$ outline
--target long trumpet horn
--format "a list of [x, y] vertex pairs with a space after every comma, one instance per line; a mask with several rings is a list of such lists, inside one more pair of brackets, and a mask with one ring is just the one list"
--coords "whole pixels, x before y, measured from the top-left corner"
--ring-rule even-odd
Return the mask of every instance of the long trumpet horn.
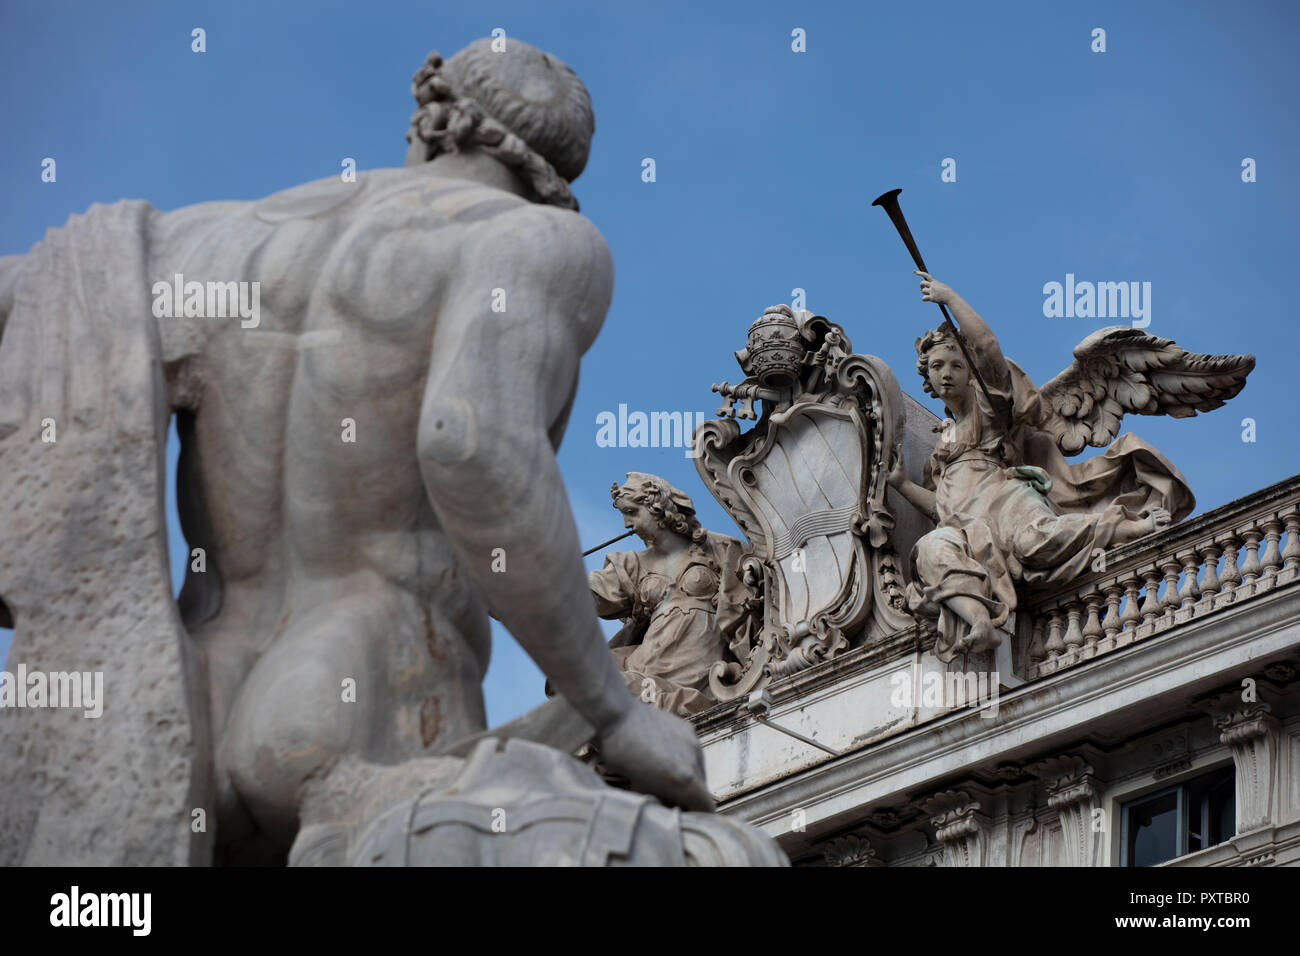
[[[871, 205], [881, 207], [886, 213], [895, 227], [912, 257], [920, 272], [929, 273], [901, 209], [898, 197], [903, 189], [897, 188], [886, 192], [876, 198]], [[965, 342], [964, 337], [943, 303], [937, 303], [940, 309], [945, 323], [951, 330], [955, 339], [991, 409], [997, 408], [993, 401], [979, 368], [974, 361]]]

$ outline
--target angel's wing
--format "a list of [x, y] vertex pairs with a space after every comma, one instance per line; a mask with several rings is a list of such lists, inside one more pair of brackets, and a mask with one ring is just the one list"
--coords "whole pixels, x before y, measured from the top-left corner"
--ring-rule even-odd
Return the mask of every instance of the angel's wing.
[[1114, 326], [1093, 332], [1073, 350], [1074, 362], [1039, 390], [1049, 414], [1043, 428], [1054, 435], [1061, 450], [1069, 456], [1081, 452], [1085, 446], [1106, 447], [1116, 438], [1125, 413], [1187, 417], [1219, 407], [1239, 393], [1255, 363], [1254, 355], [1214, 355], [1189, 353], [1168, 339], [1157, 337], [1131, 326]]

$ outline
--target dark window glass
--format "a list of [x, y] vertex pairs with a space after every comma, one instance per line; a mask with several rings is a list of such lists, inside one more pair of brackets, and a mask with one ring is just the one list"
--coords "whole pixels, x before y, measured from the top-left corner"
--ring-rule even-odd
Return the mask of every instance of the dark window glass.
[[1176, 791], [1171, 791], [1131, 806], [1129, 810], [1128, 843], [1127, 859], [1130, 866], [1151, 866], [1173, 858], [1178, 855], [1178, 795]]
[[1122, 806], [1124, 834], [1123, 866], [1151, 866], [1222, 843], [1235, 835], [1235, 770], [1227, 765], [1172, 788], [1140, 798]]
[[1226, 768], [1226, 778], [1216, 784], [1207, 793], [1207, 815], [1209, 819], [1209, 841], [1207, 846], [1212, 846], [1226, 841], [1235, 835], [1235, 819], [1236, 815], [1235, 794], [1235, 779], [1231, 768]]

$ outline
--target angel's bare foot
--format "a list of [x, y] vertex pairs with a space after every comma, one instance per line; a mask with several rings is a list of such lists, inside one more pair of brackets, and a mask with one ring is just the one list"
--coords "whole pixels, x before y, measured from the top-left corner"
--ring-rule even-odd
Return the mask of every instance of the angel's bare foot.
[[977, 653], [997, 647], [1001, 641], [1000, 636], [987, 617], [972, 626], [966, 641], [970, 652]]
[[950, 598], [948, 604], [950, 610], [969, 625], [969, 631], [954, 641], [953, 654], [964, 654], [970, 652], [978, 652], [998, 646], [1001, 638], [991, 623], [987, 608], [982, 602], [972, 597], [963, 595]]

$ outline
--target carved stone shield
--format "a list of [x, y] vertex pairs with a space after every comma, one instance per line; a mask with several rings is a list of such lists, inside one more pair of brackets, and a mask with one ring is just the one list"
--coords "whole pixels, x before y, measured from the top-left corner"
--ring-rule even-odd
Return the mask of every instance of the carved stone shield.
[[836, 408], [808, 401], [791, 407], [786, 414], [772, 416], [766, 439], [731, 463], [738, 493], [763, 526], [769, 546], [764, 556], [771, 564], [778, 591], [775, 624], [790, 635], [804, 623], [813, 631], [832, 627], [844, 632], [856, 626], [869, 609], [870, 592], [860, 586], [867, 559], [865, 543], [854, 527], [863, 515], [863, 486], [869, 427], [855, 406]]
[[[745, 532], [764, 591], [764, 625], [757, 642], [731, 649], [743, 664], [716, 668], [710, 688], [720, 700], [733, 699], [766, 682], [841, 653], [872, 619], [885, 631], [900, 630], [911, 623], [901, 608], [901, 580], [889, 540], [894, 520], [884, 500], [890, 453], [902, 434], [901, 395], [892, 373], [878, 358], [854, 354], [841, 328], [818, 316], [806, 316], [794, 324], [792, 310], [778, 305], [750, 328], [748, 345], [736, 357], [750, 377], [738, 385], [713, 386], [728, 399], [719, 411], [720, 419], [702, 424], [695, 434], [697, 468], [706, 486]], [[773, 339], [779, 338], [784, 365], [799, 369], [798, 376], [767, 374]], [[755, 427], [742, 435], [735, 417], [758, 419]], [[762, 418], [752, 411], [755, 400], [762, 403]]]

